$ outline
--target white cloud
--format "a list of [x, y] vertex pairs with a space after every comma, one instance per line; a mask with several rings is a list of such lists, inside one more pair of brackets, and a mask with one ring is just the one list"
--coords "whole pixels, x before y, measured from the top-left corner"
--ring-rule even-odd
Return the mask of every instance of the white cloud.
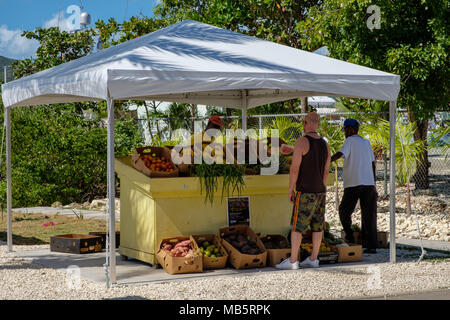
[[59, 26], [60, 31], [72, 31], [76, 29], [77, 29], [73, 16], [65, 17], [63, 12], [59, 12], [61, 13], [57, 13], [53, 14], [52, 18], [44, 22], [43, 27], [44, 28], [57, 27]]
[[[20, 59], [34, 57], [39, 44], [38, 40], [30, 39], [21, 36], [23, 31], [19, 29], [13, 30], [8, 29], [8, 25], [0, 25], [0, 56], [4, 56], [9, 58]], [[64, 12], [62, 12], [53, 14], [51, 18], [43, 23], [42, 28], [59, 27], [63, 31], [72, 31], [79, 28], [79, 16], [80, 10], [78, 6], [69, 6], [66, 11], [67, 17]]]
[[0, 55], [10, 58], [19, 59], [30, 58], [28, 57], [34, 56], [36, 51], [39, 46], [39, 42], [37, 40], [29, 39], [21, 36], [23, 31], [19, 29], [15, 30], [9, 30], [6, 25], [0, 25]]

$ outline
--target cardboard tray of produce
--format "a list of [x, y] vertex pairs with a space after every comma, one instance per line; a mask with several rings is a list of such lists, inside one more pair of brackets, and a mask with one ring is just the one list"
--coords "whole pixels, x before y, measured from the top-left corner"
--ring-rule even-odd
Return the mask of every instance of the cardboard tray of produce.
[[[229, 256], [229, 261], [232, 266], [237, 269], [256, 268], [262, 268], [266, 266], [267, 252], [261, 240], [260, 239], [251, 228], [245, 225], [238, 225], [234, 226], [219, 229], [218, 237], [222, 245], [223, 245]], [[255, 254], [251, 253], [247, 254], [240, 251], [236, 246], [247, 252], [255, 251]]]
[[[146, 147], [142, 147], [135, 149], [132, 155], [132, 164], [135, 169], [141, 172], [149, 177], [178, 177], [179, 173], [178, 167], [172, 162], [171, 157], [171, 149], [164, 147], [155, 147], [150, 146]], [[149, 160], [144, 158], [150, 156], [160, 157], [164, 157], [165, 161], [169, 163], [173, 167], [173, 171], [169, 172], [163, 172], [152, 170], [148, 167]]]
[[68, 253], [81, 254], [99, 252], [102, 250], [102, 238], [99, 236], [90, 235], [74, 234], [66, 234], [62, 235], [58, 235], [50, 237], [50, 251]]
[[277, 234], [267, 235], [260, 238], [264, 245], [266, 249], [267, 253], [267, 265], [273, 267], [277, 264], [281, 263], [284, 259], [289, 258], [291, 254], [291, 250], [289, 242], [285, 236]]
[[[228, 258], [227, 250], [221, 245], [217, 235], [213, 234], [203, 234], [201, 235], [195, 235], [191, 236], [196, 240], [197, 244], [201, 249], [203, 248], [202, 254], [203, 258], [203, 269], [220, 269], [225, 268]], [[213, 244], [217, 248], [216, 252], [211, 253], [214, 256], [206, 256], [206, 249]], [[218, 257], [217, 253], [221, 254]]]
[[[318, 255], [319, 263], [322, 264], [333, 264], [337, 262], [338, 260], [338, 252], [334, 245], [331, 245], [323, 241], [322, 240], [321, 248]], [[312, 243], [302, 243], [301, 246], [300, 252], [300, 256], [302, 261], [311, 255], [312, 245]], [[322, 249], [329, 249], [329, 251], [325, 251]]]
[[[162, 239], [159, 245], [158, 250], [156, 256], [158, 263], [164, 268], [167, 273], [172, 274], [194, 273], [203, 272], [203, 258], [201, 254], [195, 239], [191, 236], [192, 237], [175, 237]], [[191, 240], [190, 248], [195, 253], [191, 256], [179, 257], [173, 256], [166, 251], [162, 249], [167, 243], [175, 247], [177, 243], [187, 240]]]

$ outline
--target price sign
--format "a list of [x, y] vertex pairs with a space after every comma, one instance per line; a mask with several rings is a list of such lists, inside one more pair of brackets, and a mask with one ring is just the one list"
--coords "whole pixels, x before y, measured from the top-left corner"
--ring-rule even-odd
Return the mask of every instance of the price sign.
[[245, 225], [250, 226], [250, 216], [249, 199], [248, 195], [243, 197], [232, 197], [228, 198], [227, 204], [228, 222], [228, 226], [239, 225]]

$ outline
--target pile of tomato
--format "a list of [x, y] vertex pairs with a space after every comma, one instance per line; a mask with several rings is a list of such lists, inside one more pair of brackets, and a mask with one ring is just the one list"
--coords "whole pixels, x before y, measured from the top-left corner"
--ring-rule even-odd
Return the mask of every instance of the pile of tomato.
[[175, 170], [175, 166], [167, 159], [163, 156], [160, 157], [153, 153], [154, 154], [147, 154], [141, 155], [141, 159], [148, 168], [153, 171], [160, 172], [164, 172], [169, 173], [174, 171]]

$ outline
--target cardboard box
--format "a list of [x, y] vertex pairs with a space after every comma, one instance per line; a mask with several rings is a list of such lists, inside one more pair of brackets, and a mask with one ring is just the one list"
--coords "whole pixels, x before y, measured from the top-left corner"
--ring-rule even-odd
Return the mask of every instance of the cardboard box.
[[[219, 232], [218, 236], [221, 243], [223, 245], [229, 256], [229, 261], [232, 266], [237, 269], [256, 268], [262, 268], [266, 266], [267, 252], [261, 240], [260, 239], [251, 228], [245, 225], [238, 225], [219, 229]], [[222, 238], [230, 234], [235, 234], [239, 233], [246, 236], [250, 240], [254, 241], [259, 249], [263, 251], [262, 253], [254, 255], [244, 254], [238, 250], [227, 241]]]
[[377, 232], [378, 247], [381, 248], [386, 248], [388, 247], [389, 239], [389, 232]]
[[[106, 232], [89, 232], [89, 235], [99, 236], [103, 239], [101, 241], [102, 249], [105, 249], [106, 247]], [[115, 238], [116, 244], [116, 248], [119, 248], [120, 244], [120, 231], [116, 231]]]
[[65, 234], [63, 235], [58, 235], [50, 237], [50, 251], [68, 253], [81, 254], [98, 252], [102, 250], [102, 239], [100, 236], [77, 234]]
[[[147, 147], [142, 147], [135, 149], [132, 155], [132, 164], [134, 168], [141, 172], [149, 177], [176, 177], [180, 174], [177, 166], [175, 166], [171, 159], [171, 150], [165, 147], [157, 147], [149, 146]], [[141, 156], [146, 154], [154, 154], [159, 157], [164, 156], [167, 161], [173, 166], [174, 166], [174, 170], [171, 172], [164, 172], [154, 171], [147, 167], [141, 157]]]
[[201, 247], [203, 242], [206, 241], [210, 243], [215, 245], [219, 250], [222, 255], [221, 257], [208, 257], [203, 254], [203, 269], [220, 269], [225, 268], [228, 259], [228, 255], [226, 251], [222, 245], [221, 245], [217, 235], [211, 234], [204, 234], [202, 235], [193, 235], [193, 237], [197, 243], [198, 246]]
[[288, 248], [278, 249], [268, 249], [265, 244], [267, 254], [267, 265], [273, 267], [277, 264], [281, 263], [284, 259], [289, 258], [291, 255], [291, 249], [288, 241], [284, 236], [280, 235], [267, 235], [263, 237], [260, 238], [264, 245], [265, 243], [270, 240], [287, 242]]
[[175, 274], [192, 273], [203, 272], [203, 258], [201, 254], [192, 258], [178, 257], [174, 257], [169, 254], [161, 249], [164, 244], [169, 243], [175, 243], [186, 240], [190, 239], [192, 242], [191, 247], [194, 251], [198, 249], [198, 246], [194, 238], [192, 237], [179, 237], [165, 238], [160, 242], [158, 251], [156, 255], [158, 261], [161, 266], [170, 274]]
[[[320, 264], [333, 264], [337, 262], [338, 260], [338, 252], [334, 245], [332, 245], [323, 240], [321, 241], [326, 244], [326, 245], [332, 250], [328, 252], [324, 251], [319, 251], [318, 258]], [[311, 252], [310, 252], [305, 249], [301, 247], [300, 248], [300, 260], [302, 261], [311, 255]], [[306, 241], [305, 244], [307, 244], [311, 245], [311, 242]]]
[[[388, 246], [389, 236], [389, 232], [377, 232], [378, 247], [381, 248], [387, 248]], [[355, 243], [358, 244], [362, 244], [362, 237], [361, 232], [355, 232], [357, 231], [353, 232], [354, 236]], [[343, 230], [341, 233], [341, 236], [344, 240], [345, 238], [345, 233]]]
[[[361, 232], [357, 231], [354, 231], [353, 233], [354, 239], [354, 243], [356, 244], [360, 244], [362, 243]], [[341, 238], [345, 240], [345, 231], [341, 231]]]
[[338, 263], [345, 262], [357, 262], [362, 261], [362, 246], [358, 244], [348, 244], [348, 246], [336, 246], [336, 248], [338, 252]]

